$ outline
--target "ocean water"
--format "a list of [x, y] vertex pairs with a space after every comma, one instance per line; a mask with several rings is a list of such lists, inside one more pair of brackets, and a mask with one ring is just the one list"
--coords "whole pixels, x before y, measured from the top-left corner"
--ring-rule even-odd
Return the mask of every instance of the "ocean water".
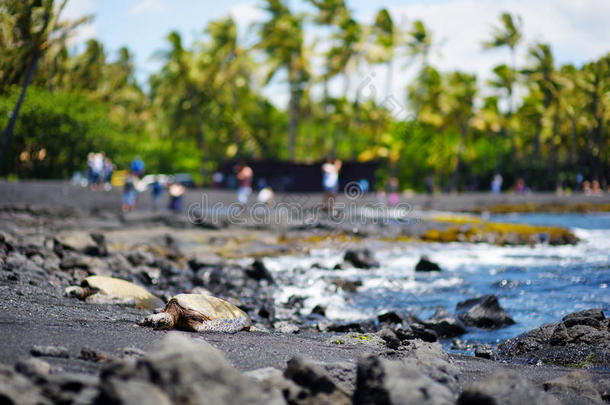
[[[439, 306], [453, 312], [458, 301], [486, 294], [496, 294], [501, 304], [517, 323], [513, 326], [493, 331], [472, 329], [460, 338], [469, 342], [496, 344], [546, 323], [556, 321], [568, 313], [592, 307], [601, 308], [610, 316], [610, 214], [522, 214], [493, 216], [491, 220], [544, 225], [559, 225], [570, 228], [582, 240], [575, 246], [553, 246], [547, 245], [502, 247], [486, 244], [460, 243], [441, 244], [433, 243], [402, 243], [374, 253], [381, 265], [380, 269], [366, 270], [352, 268], [343, 270], [327, 270], [342, 261], [342, 252], [326, 249], [312, 251], [309, 256], [287, 256], [265, 259], [265, 263], [274, 274], [280, 286], [276, 298], [284, 303], [293, 294], [306, 297], [305, 312], [317, 305], [326, 307], [326, 317], [340, 321], [354, 321], [374, 318], [387, 311], [408, 311], [423, 319], [430, 317]], [[414, 273], [414, 266], [424, 253], [444, 270], [438, 273]], [[359, 280], [364, 284], [354, 293], [339, 291], [331, 282], [337, 277], [350, 280]], [[315, 262], [328, 269], [310, 268]], [[443, 342], [448, 349], [451, 342]]]

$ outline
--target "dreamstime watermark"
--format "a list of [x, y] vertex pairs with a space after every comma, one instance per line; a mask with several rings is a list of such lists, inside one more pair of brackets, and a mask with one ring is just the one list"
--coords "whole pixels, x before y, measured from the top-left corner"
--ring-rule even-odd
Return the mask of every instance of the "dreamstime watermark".
[[414, 216], [412, 206], [405, 202], [390, 206], [382, 202], [369, 202], [363, 200], [364, 193], [361, 186], [356, 182], [350, 182], [344, 187], [343, 198], [335, 198], [330, 209], [310, 195], [301, 195], [297, 198], [287, 198], [283, 201], [271, 203], [256, 202], [247, 206], [242, 205], [236, 202], [228, 203], [220, 201], [212, 202], [207, 194], [201, 193], [201, 200], [188, 206], [186, 213], [189, 221], [194, 224], [244, 224], [268, 227], [303, 226], [314, 226], [322, 224], [331, 228], [343, 228], [347, 227], [356, 228], [363, 225], [385, 225], [393, 223], [409, 224], [422, 222], [421, 218]]
[[[394, 119], [403, 121], [413, 118], [413, 114], [408, 114], [405, 105], [398, 101], [396, 97], [392, 94], [386, 94], [382, 101], [378, 104], [387, 110]], [[377, 100], [378, 92], [376, 84], [374, 83], [376, 76], [376, 72], [371, 72], [362, 80], [356, 90], [358, 99], [363, 100]]]

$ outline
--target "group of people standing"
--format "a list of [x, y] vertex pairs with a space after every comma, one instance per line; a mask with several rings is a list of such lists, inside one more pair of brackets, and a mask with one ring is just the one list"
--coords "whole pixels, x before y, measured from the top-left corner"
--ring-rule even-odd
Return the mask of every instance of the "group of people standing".
[[104, 152], [90, 152], [87, 157], [88, 173], [87, 172], [88, 184], [92, 190], [105, 190], [107, 191], [111, 189], [111, 183], [112, 177], [115, 167], [111, 160], [106, 156]]

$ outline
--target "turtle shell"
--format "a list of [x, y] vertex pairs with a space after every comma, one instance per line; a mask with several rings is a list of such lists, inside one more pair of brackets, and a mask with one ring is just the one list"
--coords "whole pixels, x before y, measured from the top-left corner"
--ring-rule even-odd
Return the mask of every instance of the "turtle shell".
[[100, 295], [119, 302], [127, 302], [134, 301], [136, 309], [151, 310], [163, 305], [163, 302], [144, 288], [128, 281], [116, 278], [103, 276], [89, 276], [81, 284], [82, 287], [88, 287], [97, 293], [89, 296], [87, 300], [93, 302], [104, 302]]
[[247, 313], [238, 308], [234, 305], [222, 299], [210, 295], [198, 294], [180, 294], [173, 297], [165, 308], [170, 308], [173, 304], [177, 304], [185, 311], [184, 316], [187, 316], [190, 321], [187, 328], [199, 331], [236, 332], [251, 325], [251, 320]]

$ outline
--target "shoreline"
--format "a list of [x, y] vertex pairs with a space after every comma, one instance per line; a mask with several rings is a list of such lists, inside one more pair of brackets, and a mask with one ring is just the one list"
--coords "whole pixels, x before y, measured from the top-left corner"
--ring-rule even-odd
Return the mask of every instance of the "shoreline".
[[[355, 398], [359, 385], [355, 376], [365, 367], [363, 361], [371, 355], [381, 361], [379, 367], [415, 362], [426, 366], [419, 370], [429, 389], [447, 393], [455, 400], [479, 383], [487, 384], [491, 375], [521, 375], [523, 386], [544, 397], [551, 381], [573, 378], [574, 368], [547, 364], [543, 357], [528, 353], [504, 361], [490, 359], [444, 353], [438, 344], [422, 342], [428, 332], [417, 329], [419, 320], [403, 320], [401, 326], [390, 323], [373, 331], [361, 331], [351, 335], [336, 324], [321, 332], [302, 326], [294, 329], [295, 322], [285, 321], [298, 313], [298, 304], [280, 305], [270, 297], [274, 287], [270, 283], [244, 275], [248, 268], [229, 258], [233, 253], [244, 259], [276, 254], [308, 253], [303, 239], [319, 237], [309, 242], [326, 245], [331, 242], [319, 235], [334, 235], [335, 230], [323, 228], [321, 233], [299, 228], [265, 229], [249, 226], [233, 226], [210, 229], [193, 226], [181, 216], [137, 212], [123, 216], [103, 208], [107, 204], [88, 191], [76, 202], [69, 189], [64, 194], [64, 186], [55, 188], [44, 203], [34, 197], [38, 192], [29, 193], [27, 185], [22, 185], [22, 193], [3, 202], [0, 211], [0, 295], [1, 311], [0, 367], [4, 367], [5, 380], [0, 379], [0, 391], [17, 386], [17, 379], [5, 378], [13, 367], [44, 395], [48, 381], [79, 382], [89, 387], [91, 395], [108, 395], [105, 376], [117, 367], [130, 367], [131, 361], [151, 361], [158, 367], [170, 366], [164, 363], [154, 363], [156, 352], [168, 350], [166, 339], [176, 335], [195, 343], [206, 343], [220, 350], [230, 365], [240, 373], [277, 389], [288, 382], [275, 380], [264, 373], [289, 374], [290, 359], [302, 358], [315, 369], [322, 366], [337, 385], [346, 384], [345, 391]], [[234, 334], [157, 331], [137, 325], [147, 312], [119, 305], [89, 304], [63, 296], [63, 289], [89, 274], [101, 274], [149, 282], [148, 288], [166, 298], [177, 292], [199, 288], [193, 280], [201, 280], [202, 286], [245, 307], [263, 332], [239, 332]], [[575, 384], [591, 386], [599, 397], [607, 398], [608, 392], [605, 382], [610, 376], [610, 357], [601, 359], [602, 369], [582, 367]], [[45, 376], [23, 374], [24, 362], [34, 363], [39, 359], [50, 366]], [[567, 404], [583, 400], [570, 387], [553, 391], [553, 397]], [[45, 355], [31, 359], [33, 346], [66, 347], [60, 356]], [[91, 233], [105, 234], [108, 254], [92, 253]], [[361, 233], [357, 242], [338, 246], [353, 248], [371, 245], [375, 234]], [[411, 335], [394, 343], [402, 328], [412, 330]], [[450, 383], [439, 377], [437, 373], [448, 373]], [[319, 325], [328, 324], [323, 317], [314, 318]], [[87, 208], [74, 210], [72, 203]], [[284, 244], [276, 243], [280, 236], [285, 240]], [[346, 344], [332, 343], [339, 338]], [[62, 391], [61, 395], [75, 395]], [[175, 372], [187, 372], [179, 368]]]

